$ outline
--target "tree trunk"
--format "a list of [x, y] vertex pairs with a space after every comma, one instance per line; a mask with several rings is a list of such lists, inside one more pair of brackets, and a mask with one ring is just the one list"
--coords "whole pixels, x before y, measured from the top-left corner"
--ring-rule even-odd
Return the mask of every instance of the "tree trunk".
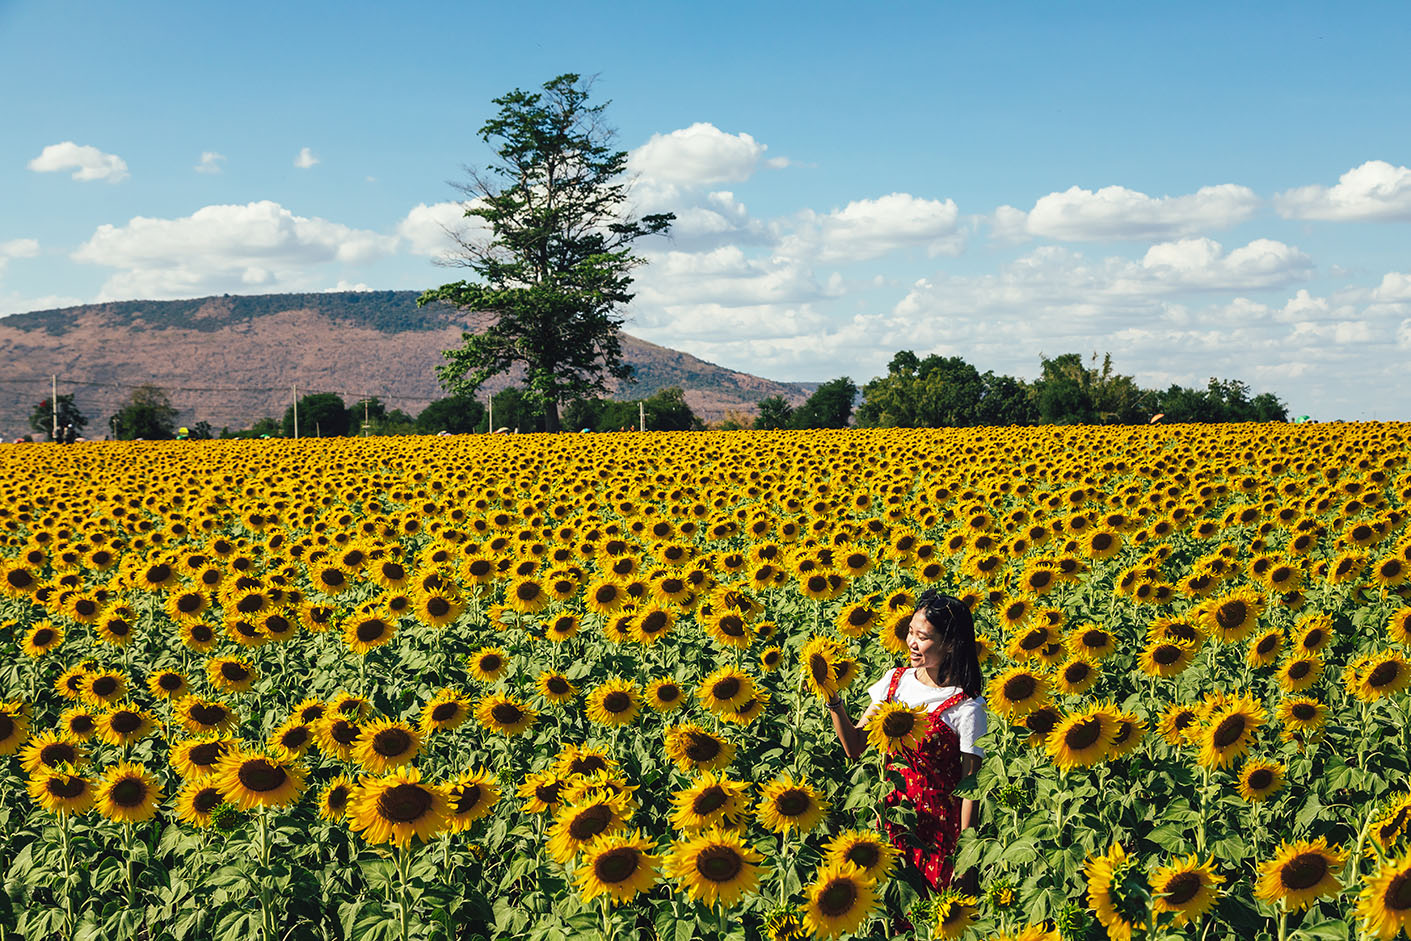
[[561, 430], [559, 413], [558, 408], [558, 402], [554, 400], [549, 400], [545, 406], [545, 431], [549, 433], [556, 433]]

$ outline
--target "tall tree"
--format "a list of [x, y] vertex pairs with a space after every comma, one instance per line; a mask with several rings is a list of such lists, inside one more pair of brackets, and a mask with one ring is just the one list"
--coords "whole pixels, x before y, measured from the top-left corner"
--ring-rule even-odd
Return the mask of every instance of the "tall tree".
[[87, 419], [76, 407], [73, 394], [61, 394], [56, 397], [57, 409], [51, 404], [51, 400], [47, 398], [36, 404], [31, 413], [29, 421], [32, 428], [52, 440], [54, 429], [54, 413], [57, 412], [57, 428], [62, 429], [66, 424], [70, 424], [80, 431], [87, 425]]
[[820, 385], [804, 403], [793, 411], [789, 419], [789, 426], [798, 429], [819, 428], [846, 428], [852, 415], [853, 405], [858, 393], [857, 387], [849, 377], [844, 376]]
[[[298, 417], [299, 433], [301, 437], [331, 437], [347, 435], [350, 425], [350, 413], [340, 396], [335, 393], [312, 393], [300, 397], [298, 404]], [[285, 437], [293, 437], [295, 425], [294, 405], [286, 408], [282, 421], [282, 432]]]
[[495, 320], [483, 334], [464, 334], [462, 347], [444, 352], [448, 362], [437, 370], [442, 385], [455, 394], [470, 395], [489, 378], [523, 365], [527, 395], [543, 411], [545, 431], [559, 431], [559, 403], [607, 393], [607, 378], [628, 379], [631, 370], [621, 359], [619, 309], [631, 300], [629, 273], [643, 261], [630, 252], [635, 239], [668, 231], [675, 214], [651, 214], [635, 219], [625, 212], [627, 152], [613, 149], [614, 132], [603, 123], [605, 104], [589, 105], [590, 86], [574, 74], [563, 74], [543, 84], [541, 93], [517, 90], [494, 100], [500, 111], [480, 129], [479, 137], [493, 148], [497, 159], [484, 171], [470, 170], [470, 181], [457, 187], [468, 199], [466, 216], [480, 219], [489, 229], [489, 237], [454, 235], [459, 250], [449, 264], [470, 268], [479, 280], [450, 283], [424, 293], [417, 303], [443, 302], [492, 314]]
[[172, 406], [168, 394], [160, 387], [150, 383], [134, 388], [129, 399], [111, 420], [109, 424], [116, 423], [117, 437], [121, 440], [161, 440], [174, 438], [178, 410]]

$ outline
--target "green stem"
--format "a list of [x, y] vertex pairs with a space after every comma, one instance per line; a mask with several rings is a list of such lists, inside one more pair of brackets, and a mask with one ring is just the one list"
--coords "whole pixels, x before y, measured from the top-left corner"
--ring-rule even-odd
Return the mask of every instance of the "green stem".
[[613, 929], [609, 900], [609, 896], [605, 894], [600, 897], [603, 926], [602, 936], [605, 941], [611, 941], [615, 936]]
[[71, 887], [72, 869], [72, 856], [70, 848], [69, 813], [61, 811], [58, 815], [63, 869], [62, 898], [64, 913], [64, 937], [72, 937], [74, 922]]
[[407, 867], [411, 851], [410, 839], [407, 844], [399, 848], [397, 852], [397, 859], [398, 889], [400, 898], [399, 907], [399, 924], [401, 941], [408, 941], [409, 933], [410, 895], [407, 874]]
[[268, 871], [270, 863], [270, 848], [268, 828], [268, 810], [264, 810], [259, 813], [257, 830], [259, 841], [259, 858], [261, 870], [259, 874], [259, 890], [261, 910], [261, 933], [264, 941], [274, 941], [276, 934], [275, 918], [271, 901], [271, 890]]
[[1281, 899], [1279, 904], [1280, 914], [1279, 912], [1277, 941], [1286, 941], [1287, 937], [1288, 919], [1288, 909], [1286, 899]]
[[135, 904], [135, 876], [134, 855], [132, 851], [133, 823], [123, 823], [122, 839], [127, 891], [127, 908], [132, 909]]

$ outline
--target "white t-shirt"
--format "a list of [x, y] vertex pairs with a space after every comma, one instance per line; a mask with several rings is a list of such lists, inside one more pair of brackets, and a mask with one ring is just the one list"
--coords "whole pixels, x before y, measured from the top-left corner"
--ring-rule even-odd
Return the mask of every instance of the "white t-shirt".
[[[987, 732], [987, 710], [984, 696], [963, 699], [943, 713], [940, 718], [958, 734], [960, 752], [983, 757], [985, 751], [974, 743]], [[918, 680], [914, 668], [907, 668], [898, 684], [893, 700], [912, 708], [923, 707], [930, 712], [962, 690], [955, 686], [934, 687]], [[874, 704], [886, 699], [893, 671], [888, 669], [880, 679], [867, 689]]]

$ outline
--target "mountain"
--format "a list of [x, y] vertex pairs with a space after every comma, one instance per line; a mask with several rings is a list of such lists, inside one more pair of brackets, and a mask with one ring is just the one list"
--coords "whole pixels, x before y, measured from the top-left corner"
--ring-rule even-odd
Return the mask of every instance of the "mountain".
[[[118, 409], [131, 387], [151, 382], [166, 389], [186, 424], [205, 419], [214, 427], [244, 428], [262, 416], [281, 417], [294, 393], [335, 392], [351, 403], [369, 395], [413, 415], [443, 394], [433, 373], [445, 350], [460, 346], [462, 332], [484, 329], [490, 317], [443, 306], [416, 307], [414, 291], [219, 296], [188, 300], [112, 302], [11, 315], [0, 320], [0, 433], [9, 438], [29, 432], [28, 417], [34, 405], [50, 395], [50, 374], [58, 375], [59, 394], [74, 393], [77, 406], [89, 419], [89, 435], [102, 436], [104, 421]], [[669, 386], [681, 386], [692, 409], [706, 421], [719, 420], [732, 410], [750, 410], [762, 398], [778, 394], [795, 405], [802, 402], [815, 384], [778, 382], [739, 372], [623, 334], [624, 359], [635, 368], [636, 383], [616, 389], [618, 397], [639, 399]], [[513, 376], [491, 380], [481, 393], [496, 391], [518, 380]]]

